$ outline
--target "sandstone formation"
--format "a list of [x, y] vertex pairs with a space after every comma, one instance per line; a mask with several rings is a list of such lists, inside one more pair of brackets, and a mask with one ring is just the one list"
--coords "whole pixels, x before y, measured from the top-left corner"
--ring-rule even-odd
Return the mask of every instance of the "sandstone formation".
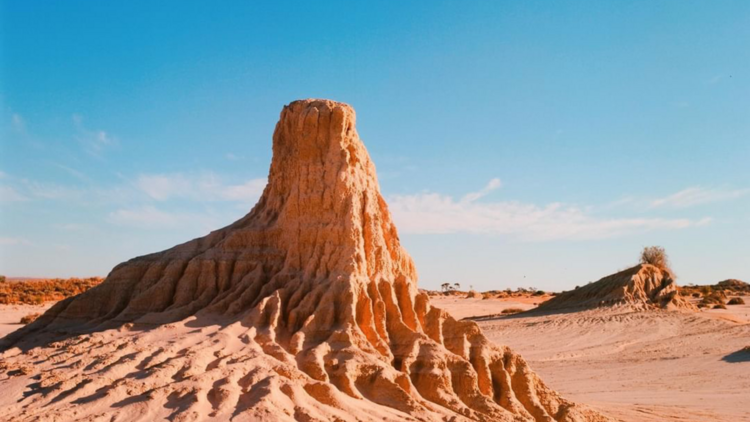
[[[273, 159], [266, 189], [251, 213], [227, 227], [159, 253], [136, 258], [115, 267], [104, 283], [76, 297], [60, 302], [36, 321], [5, 339], [0, 362], [0, 420], [195, 420], [402, 421], [406, 420], [557, 421], [596, 421], [608, 419], [584, 407], [569, 402], [547, 387], [517, 353], [488, 341], [474, 322], [458, 321], [431, 305], [426, 294], [417, 292], [415, 265], [402, 246], [377, 182], [375, 168], [355, 129], [355, 113], [348, 105], [325, 100], [303, 100], [284, 107], [273, 137]], [[41, 339], [54, 339], [53, 343], [41, 344]]]
[[649, 264], [641, 264], [606, 277], [595, 282], [560, 294], [541, 304], [535, 311], [581, 310], [600, 307], [621, 306], [626, 306], [638, 309], [695, 309], [693, 305], [680, 296], [673, 274], [667, 269], [660, 268]]

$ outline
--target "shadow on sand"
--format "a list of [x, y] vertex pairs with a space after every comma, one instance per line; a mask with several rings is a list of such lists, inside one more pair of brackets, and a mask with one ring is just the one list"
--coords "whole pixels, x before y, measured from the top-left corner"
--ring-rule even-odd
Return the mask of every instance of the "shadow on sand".
[[730, 363], [735, 363], [750, 362], [750, 347], [747, 347], [729, 354], [723, 357], [721, 360]]
[[[0, 339], [0, 354], [13, 348], [18, 348], [22, 354], [38, 347], [47, 347], [54, 343], [77, 338], [84, 338], [95, 333], [110, 330], [127, 331], [135, 333], [141, 333], [156, 329], [164, 325], [177, 322], [182, 319], [169, 319], [158, 323], [142, 322], [138, 320], [119, 320], [115, 318], [97, 323], [91, 323], [81, 320], [71, 321], [63, 327], [49, 328], [49, 324], [56, 321], [57, 314], [49, 312], [58, 306], [56, 305], [31, 324], [24, 326]], [[184, 325], [198, 330], [207, 326], [219, 326], [224, 327], [244, 318], [244, 314], [237, 315], [229, 318], [207, 312], [200, 311], [190, 316], [194, 319]], [[71, 297], [57, 304], [70, 301]]]

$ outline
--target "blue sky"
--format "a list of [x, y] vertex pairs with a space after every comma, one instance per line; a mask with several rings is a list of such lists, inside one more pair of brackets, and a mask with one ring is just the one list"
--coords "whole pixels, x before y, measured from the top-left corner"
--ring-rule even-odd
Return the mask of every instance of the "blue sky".
[[357, 109], [359, 132], [377, 165], [382, 191], [390, 205], [405, 245], [416, 261], [422, 287], [434, 288], [447, 281], [483, 289], [529, 286], [558, 290], [591, 281], [634, 263], [642, 246], [657, 244], [667, 248], [681, 283], [712, 282], [732, 277], [750, 280], [750, 1], [369, 2], [4, 2], [1, 9], [0, 273], [12, 276], [104, 276], [116, 263], [197, 237], [231, 222], [248, 212], [262, 191], [270, 160], [272, 132], [282, 105], [299, 98], [320, 97], [347, 102]]

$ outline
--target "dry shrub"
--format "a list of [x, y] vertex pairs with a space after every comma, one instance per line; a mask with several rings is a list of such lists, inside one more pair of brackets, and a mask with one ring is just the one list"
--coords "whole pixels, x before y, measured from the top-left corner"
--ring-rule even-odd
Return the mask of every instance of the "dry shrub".
[[710, 294], [703, 297], [700, 303], [706, 305], [714, 305], [712, 304], [724, 305], [726, 298], [723, 292], [715, 291]]
[[31, 313], [21, 318], [20, 323], [25, 325], [30, 323], [36, 320], [41, 314], [39, 313]]
[[727, 309], [726, 305], [722, 304], [717, 304], [713, 306], [713, 309]]
[[524, 311], [523, 309], [519, 308], [507, 308], [501, 311], [502, 314], [514, 314], [519, 313]]
[[104, 279], [97, 277], [81, 279], [75, 278], [63, 279], [36, 280], [0, 283], [0, 304], [41, 304], [47, 301], [58, 301], [81, 293], [101, 283]]
[[669, 265], [669, 261], [668, 256], [664, 248], [659, 246], [650, 246], [648, 247], [644, 247], [643, 251], [641, 252], [640, 261], [643, 264], [649, 264], [657, 267], [661, 269], [671, 271]]
[[727, 302], [727, 305], [744, 305], [745, 303], [745, 301], [740, 297], [734, 297]]

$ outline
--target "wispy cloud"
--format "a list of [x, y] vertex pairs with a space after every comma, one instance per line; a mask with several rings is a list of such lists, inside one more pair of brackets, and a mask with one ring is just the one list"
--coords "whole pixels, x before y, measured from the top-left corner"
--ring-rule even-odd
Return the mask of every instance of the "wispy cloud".
[[713, 77], [707, 80], [706, 83], [710, 85], [714, 85], [719, 83], [725, 76], [722, 74], [718, 74]]
[[691, 103], [687, 101], [676, 101], [671, 103], [674, 107], [679, 108], [687, 108], [691, 106]]
[[230, 161], [238, 161], [244, 159], [244, 157], [236, 155], [236, 154], [230, 152], [225, 155], [225, 158]]
[[[265, 178], [250, 179], [240, 183], [228, 183], [220, 176], [212, 172], [204, 172], [197, 174], [142, 174], [132, 178], [122, 177], [122, 183], [106, 186], [96, 186], [76, 184], [66, 184], [15, 178], [0, 172], [0, 202], [14, 202], [32, 200], [45, 200], [72, 201], [110, 205], [129, 203], [161, 203], [177, 200], [185, 200], [197, 203], [220, 202], [229, 202], [244, 207], [254, 204], [263, 192], [267, 182]], [[54, 164], [82, 181], [92, 182], [86, 175], [72, 168]]]
[[82, 172], [76, 169], [57, 163], [53, 163], [54, 166], [83, 181], [90, 181], [90, 179]]
[[494, 190], [499, 189], [502, 185], [502, 181], [498, 178], [492, 178], [484, 188], [477, 192], [473, 192], [465, 195], [461, 200], [461, 201], [466, 203], [475, 201], [485, 196]]
[[[588, 209], [556, 203], [541, 206], [515, 201], [505, 201], [484, 203], [461, 199], [457, 200], [449, 196], [433, 193], [423, 193], [414, 195], [399, 195], [389, 198], [389, 207], [400, 230], [406, 233], [468, 233], [498, 235], [506, 235], [526, 241], [541, 241], [567, 239], [574, 240], [612, 238], [640, 232], [656, 230], [672, 230], [705, 225], [711, 222], [710, 218], [695, 220], [680, 218], [673, 219], [659, 218], [603, 218], [592, 215]], [[499, 184], [491, 182], [482, 192], [486, 192], [488, 188]], [[463, 198], [476, 198], [471, 193]]]
[[108, 214], [106, 219], [109, 223], [119, 225], [145, 229], [173, 229], [189, 227], [194, 228], [199, 226], [202, 230], [209, 231], [215, 229], [221, 223], [211, 215], [199, 213], [173, 212], [160, 209], [150, 205], [140, 207], [119, 209]]
[[0, 201], [5, 202], [18, 202], [25, 201], [29, 199], [15, 190], [13, 187], [0, 185]]
[[25, 121], [21, 115], [17, 113], [13, 113], [11, 117], [11, 125], [14, 131], [18, 133], [22, 134], [26, 133], [26, 125]]
[[143, 174], [138, 176], [135, 183], [136, 187], [151, 198], [158, 201], [164, 201], [172, 199], [187, 199], [197, 201], [232, 201], [246, 203], [255, 201], [260, 197], [267, 182], [265, 178], [252, 179], [240, 184], [226, 184], [215, 173], [205, 172], [198, 175], [187, 175], [179, 173], [171, 174]]
[[91, 130], [86, 127], [83, 122], [83, 116], [75, 113], [72, 118], [77, 133], [76, 138], [83, 147], [86, 152], [96, 157], [101, 157], [104, 151], [108, 147], [114, 146], [119, 143], [117, 139], [103, 130], [99, 129], [95, 130]]
[[661, 207], [684, 208], [705, 204], [737, 199], [750, 194], [750, 189], [735, 189], [707, 188], [697, 186], [690, 187], [668, 196], [654, 200], [649, 204], [654, 208]]
[[76, 200], [85, 196], [86, 191], [77, 187], [52, 183], [47, 183], [32, 181], [24, 179], [22, 182], [25, 188], [24, 190], [29, 196], [37, 199], [58, 200]]
[[29, 246], [27, 245], [32, 245], [32, 242], [24, 238], [14, 237], [0, 237], [0, 245], [24, 245]]
[[70, 223], [67, 223], [63, 224], [57, 224], [52, 227], [62, 230], [69, 231], [81, 231], [86, 230], [91, 228], [91, 226], [84, 224]]

